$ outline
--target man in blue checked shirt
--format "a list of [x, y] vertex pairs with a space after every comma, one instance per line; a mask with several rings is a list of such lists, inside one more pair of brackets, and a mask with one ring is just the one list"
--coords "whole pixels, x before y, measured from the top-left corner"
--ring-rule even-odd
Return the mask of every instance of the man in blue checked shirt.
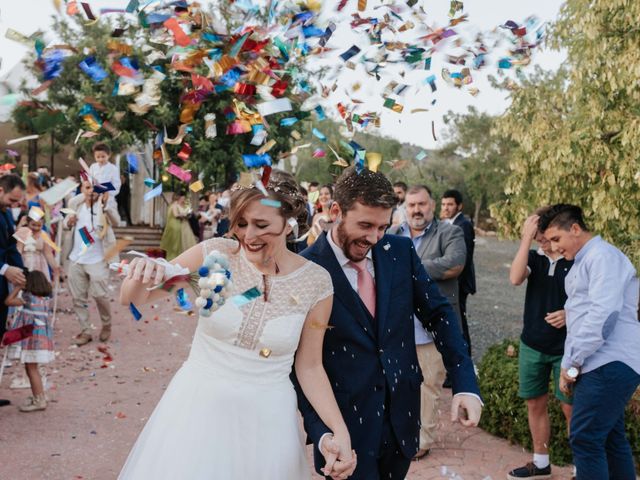
[[625, 433], [624, 408], [640, 383], [640, 325], [638, 321], [639, 282], [634, 266], [622, 252], [598, 236], [594, 236], [586, 227], [581, 208], [572, 205], [558, 204], [550, 208], [539, 220], [539, 228], [551, 243], [553, 249], [568, 259], [575, 259], [574, 264], [565, 280], [565, 287], [568, 298], [565, 305], [567, 332], [560, 381], [560, 390], [574, 395], [573, 412], [570, 427], [570, 442], [577, 471], [577, 480], [598, 479], [636, 479], [631, 447]]

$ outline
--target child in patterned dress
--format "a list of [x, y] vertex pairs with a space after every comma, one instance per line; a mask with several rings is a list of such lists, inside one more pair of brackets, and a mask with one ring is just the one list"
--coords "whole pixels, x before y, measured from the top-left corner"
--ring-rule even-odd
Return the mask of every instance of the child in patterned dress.
[[9, 328], [13, 329], [28, 325], [33, 325], [33, 334], [10, 347], [9, 357], [13, 359], [20, 359], [24, 364], [33, 395], [27, 399], [26, 403], [18, 408], [23, 412], [28, 412], [46, 409], [47, 403], [42, 378], [38, 368], [40, 364], [49, 363], [54, 359], [53, 330], [51, 323], [51, 300], [52, 286], [43, 272], [36, 270], [26, 272], [26, 285], [24, 289], [16, 288], [11, 292], [5, 301], [6, 306], [19, 307]]

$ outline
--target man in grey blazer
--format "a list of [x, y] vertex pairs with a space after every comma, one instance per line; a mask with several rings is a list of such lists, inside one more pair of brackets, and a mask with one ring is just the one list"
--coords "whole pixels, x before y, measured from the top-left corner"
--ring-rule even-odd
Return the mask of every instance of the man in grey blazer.
[[[408, 237], [412, 239], [417, 253], [430, 277], [435, 280], [441, 293], [445, 296], [453, 308], [460, 323], [460, 314], [458, 296], [458, 277], [464, 268], [466, 256], [466, 247], [462, 229], [447, 222], [440, 222], [434, 216], [435, 204], [430, 189], [422, 184], [408, 189], [405, 199], [406, 216], [407, 220], [400, 225], [390, 229], [389, 233]], [[421, 424], [419, 448], [414, 460], [426, 456], [435, 440], [435, 432], [437, 424], [436, 408], [445, 375], [445, 371], [442, 359], [433, 342], [433, 337], [414, 319], [418, 358], [424, 379], [421, 388]]]

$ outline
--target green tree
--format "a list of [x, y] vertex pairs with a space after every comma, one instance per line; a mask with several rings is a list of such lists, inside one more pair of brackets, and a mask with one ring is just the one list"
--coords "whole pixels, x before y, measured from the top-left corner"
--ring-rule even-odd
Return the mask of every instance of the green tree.
[[438, 151], [438, 156], [446, 169], [450, 169], [454, 175], [449, 179], [450, 183], [459, 180], [461, 175], [462, 185], [452, 184], [449, 188], [457, 187], [465, 192], [473, 208], [473, 218], [477, 225], [481, 213], [489, 204], [497, 201], [504, 197], [503, 187], [508, 171], [507, 167], [511, 153], [512, 146], [510, 141], [503, 136], [491, 133], [496, 118], [486, 113], [482, 113], [473, 107], [469, 107], [467, 112], [463, 114], [447, 113], [446, 122], [450, 124], [448, 142]]
[[517, 144], [510, 166], [510, 175], [505, 188], [507, 198], [493, 207], [492, 212], [499, 221], [505, 234], [515, 236], [524, 218], [537, 206], [559, 202], [574, 203], [583, 207], [589, 224], [596, 231], [621, 248], [640, 266], [640, 166], [638, 160], [640, 144], [640, 32], [637, 22], [640, 17], [640, 2], [633, 0], [595, 1], [567, 0], [551, 32], [551, 45], [556, 48], [566, 48], [567, 54], [566, 67], [555, 73], [536, 72], [513, 90], [511, 107], [498, 121], [496, 131], [510, 138]]

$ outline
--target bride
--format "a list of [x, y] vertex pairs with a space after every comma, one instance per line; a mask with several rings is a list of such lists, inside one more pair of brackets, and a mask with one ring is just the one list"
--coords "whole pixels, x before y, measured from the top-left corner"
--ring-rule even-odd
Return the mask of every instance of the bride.
[[[297, 218], [306, 214], [306, 205], [296, 186], [284, 178], [278, 183], [268, 183], [268, 198], [256, 188], [238, 189], [231, 198], [230, 231], [237, 240], [214, 238], [189, 249], [172, 262], [207, 277], [207, 267], [223, 255], [228, 259], [231, 282], [227, 288], [227, 301], [210, 315], [211, 299], [202, 309], [188, 359], [177, 372], [135, 444], [119, 476], [121, 480], [175, 479], [198, 480], [299, 480], [310, 477], [296, 403], [296, 395], [289, 376], [293, 365], [299, 383], [307, 399], [333, 434], [321, 442], [327, 463], [324, 474], [346, 479], [355, 470], [356, 458], [351, 449], [350, 438], [322, 364], [322, 342], [332, 307], [333, 289], [329, 274], [321, 267], [287, 250], [286, 239], [291, 234]], [[139, 258], [132, 261], [121, 289], [120, 302], [138, 306], [169, 294], [161, 289], [147, 290], [165, 280], [165, 268], [149, 259]], [[258, 290], [259, 296], [243, 295]], [[204, 289], [203, 297], [212, 290]]]

